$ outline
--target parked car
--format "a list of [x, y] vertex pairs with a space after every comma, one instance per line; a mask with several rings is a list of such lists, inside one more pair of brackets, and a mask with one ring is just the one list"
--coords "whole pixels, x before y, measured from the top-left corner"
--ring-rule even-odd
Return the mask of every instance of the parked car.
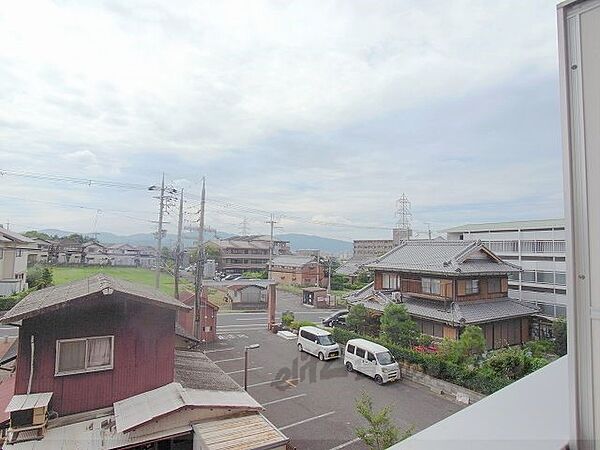
[[236, 280], [242, 277], [241, 276], [240, 274], [228, 274], [230, 275], [226, 275], [223, 279], [222, 277], [222, 281], [229, 281]]
[[349, 312], [350, 311], [346, 310], [341, 310], [334, 313], [326, 318], [322, 319], [322, 324], [328, 327], [334, 327], [340, 325], [346, 325], [346, 318]]
[[344, 363], [347, 371], [351, 372], [355, 370], [373, 378], [377, 384], [381, 384], [400, 379], [400, 369], [398, 364], [388, 349], [381, 345], [364, 339], [352, 339], [347, 342], [344, 357]]
[[322, 361], [324, 360], [338, 358], [340, 355], [340, 347], [334, 340], [332, 336], [328, 331], [312, 326], [304, 326], [299, 329], [297, 344], [299, 353], [303, 351], [318, 357]]

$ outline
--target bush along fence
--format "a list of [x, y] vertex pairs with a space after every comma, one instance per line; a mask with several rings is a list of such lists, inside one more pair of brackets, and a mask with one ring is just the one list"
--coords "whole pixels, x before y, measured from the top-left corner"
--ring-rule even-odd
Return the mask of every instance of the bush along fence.
[[[340, 345], [345, 345], [348, 340], [356, 338], [366, 338], [387, 347], [396, 359], [406, 368], [405, 373], [418, 382], [426, 381], [413, 371], [421, 372], [431, 377], [451, 383], [481, 394], [488, 395], [510, 384], [513, 380], [507, 377], [499, 375], [488, 367], [477, 367], [461, 365], [448, 361], [438, 354], [431, 354], [421, 353], [414, 350], [391, 343], [378, 337], [366, 336], [338, 327], [333, 329], [333, 336]], [[450, 394], [459, 393], [459, 389], [451, 389]], [[475, 395], [473, 400], [477, 400], [482, 397]], [[444, 390], [441, 384], [439, 390]], [[429, 387], [435, 389], [433, 385]], [[424, 383], [429, 385], [432, 383]]]

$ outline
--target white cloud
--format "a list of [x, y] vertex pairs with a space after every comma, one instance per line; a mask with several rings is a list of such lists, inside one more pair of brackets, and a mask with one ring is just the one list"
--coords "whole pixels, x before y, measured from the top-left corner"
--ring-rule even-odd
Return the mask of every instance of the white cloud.
[[[275, 136], [296, 134], [324, 136], [341, 128], [372, 121], [390, 112], [423, 108], [518, 80], [535, 79], [555, 72], [555, 4], [550, 1], [385, 1], [371, 2], [301, 1], [107, 2], [102, 5], [38, 0], [18, 2], [0, 10], [0, 154], [15, 168], [131, 179], [132, 172], [155, 179], [163, 168], [154, 159], [183, 161], [171, 178], [196, 180], [208, 164], [249, 154], [264, 158], [264, 144]], [[452, 186], [452, 177], [422, 172], [423, 164], [431, 155], [413, 155], [401, 167], [384, 163], [403, 148], [376, 151], [366, 142], [352, 150], [341, 149], [348, 157], [335, 159], [335, 168], [318, 160], [319, 148], [308, 148], [305, 162], [299, 149], [278, 148], [297, 164], [280, 174], [267, 173], [258, 184], [252, 172], [223, 184], [242, 204], [248, 191], [254, 192], [252, 200], [262, 208], [288, 210], [312, 216], [337, 217], [337, 221], [362, 219], [370, 223], [392, 222], [393, 197], [406, 190], [416, 204], [431, 207], [464, 203], [464, 179]], [[533, 176], [533, 168], [507, 164], [501, 169], [475, 175], [469, 201], [476, 202], [497, 198], [498, 188], [486, 182], [490, 177], [508, 181], [503, 196], [519, 198], [547, 187], [545, 182], [524, 186], [520, 179]], [[329, 195], [295, 188], [308, 180], [323, 187]], [[434, 161], [435, 169], [443, 170], [444, 161]], [[391, 183], [401, 178], [402, 186]], [[361, 177], [353, 179], [359, 167]]]

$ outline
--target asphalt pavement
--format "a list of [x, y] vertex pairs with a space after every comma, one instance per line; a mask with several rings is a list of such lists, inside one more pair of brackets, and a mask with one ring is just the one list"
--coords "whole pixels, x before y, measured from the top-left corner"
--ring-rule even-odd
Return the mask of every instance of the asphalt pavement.
[[244, 347], [250, 344], [260, 344], [259, 349], [249, 350], [248, 392], [266, 407], [265, 416], [292, 439], [292, 444], [299, 449], [331, 450], [346, 449], [365, 449], [364, 445], [356, 437], [354, 428], [365, 424], [355, 411], [355, 400], [364, 391], [370, 394], [376, 409], [391, 405], [394, 422], [402, 429], [412, 428], [418, 431], [463, 408], [458, 405], [420, 385], [405, 381], [379, 386], [371, 379], [360, 374], [346, 372], [342, 358], [330, 361], [320, 361], [314, 356], [298, 352], [295, 339], [286, 340], [263, 329], [238, 329], [234, 332], [219, 332], [221, 339], [207, 346], [207, 355], [239, 384], [243, 386], [244, 368]]

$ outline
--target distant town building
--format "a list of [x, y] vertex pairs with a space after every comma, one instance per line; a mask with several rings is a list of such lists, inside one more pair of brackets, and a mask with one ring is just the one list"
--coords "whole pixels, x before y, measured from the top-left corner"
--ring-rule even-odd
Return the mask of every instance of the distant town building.
[[390, 252], [365, 266], [374, 272], [374, 282], [349, 296], [348, 301], [352, 304], [362, 304], [376, 314], [381, 314], [389, 303], [403, 304], [418, 326], [421, 333], [437, 338], [457, 339], [466, 325], [479, 325], [483, 331], [489, 349], [524, 343], [530, 339], [530, 328], [533, 316], [540, 311], [537, 307], [509, 298], [508, 293], [508, 274], [519, 272], [519, 267], [503, 261], [480, 242], [432, 240], [407, 240]]
[[[220, 307], [209, 301], [207, 296], [204, 292], [200, 299], [200, 309], [198, 312], [198, 325], [200, 330], [199, 335], [199, 342], [204, 342], [208, 343], [213, 342], [217, 339], [217, 313]], [[196, 295], [192, 292], [185, 292], [180, 295], [181, 302], [193, 309], [185, 311], [178, 311], [177, 322], [185, 333], [182, 337], [194, 336], [194, 314], [193, 310]]]
[[327, 282], [324, 265], [319, 262], [318, 259], [310, 256], [290, 255], [280, 255], [273, 259], [271, 271], [268, 278], [280, 283], [301, 286], [326, 286]]
[[0, 296], [6, 296], [27, 289], [27, 272], [28, 254], [31, 252], [37, 252], [38, 248], [37, 243], [32, 239], [4, 228], [0, 225]]
[[514, 263], [522, 267], [522, 271], [509, 275], [509, 296], [538, 305], [542, 310], [542, 314], [551, 317], [566, 316], [566, 308], [568, 297], [566, 285], [565, 238], [565, 219], [537, 220], [472, 224], [463, 225], [445, 230], [448, 240], [480, 241], [504, 260]]
[[[236, 236], [219, 240], [211, 241], [218, 249], [219, 255], [217, 259], [218, 270], [226, 274], [240, 274], [250, 271], [262, 271], [267, 269], [270, 251], [270, 237], [263, 235], [251, 235], [247, 236]], [[290, 254], [289, 242], [280, 240], [273, 240], [273, 256], [279, 255]]]

